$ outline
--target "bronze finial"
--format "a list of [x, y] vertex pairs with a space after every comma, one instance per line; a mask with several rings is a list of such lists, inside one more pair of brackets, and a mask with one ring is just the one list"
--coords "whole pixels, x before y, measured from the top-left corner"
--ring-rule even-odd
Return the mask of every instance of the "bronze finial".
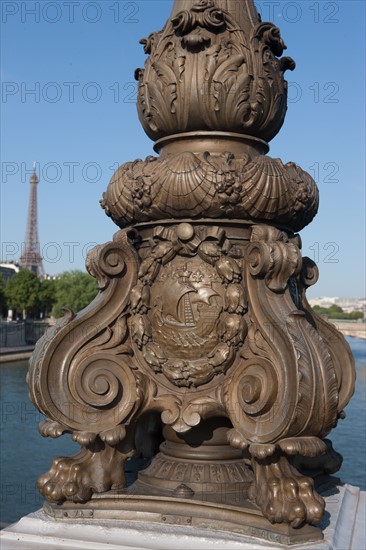
[[147, 134], [154, 140], [177, 133], [196, 131], [216, 131], [245, 134], [269, 141], [277, 134], [283, 123], [287, 106], [287, 84], [283, 77], [285, 70], [294, 68], [295, 64], [290, 58], [279, 59], [286, 47], [276, 26], [271, 23], [261, 23], [252, 1], [223, 0], [219, 1], [208, 0], [176, 1], [171, 16], [162, 31], [152, 34], [142, 41], [145, 51], [149, 56], [144, 69], [137, 70], [136, 75], [139, 81], [138, 109], [140, 120]]
[[[325, 438], [341, 417], [354, 389], [354, 365], [348, 345], [334, 327], [314, 314], [306, 299], [306, 289], [317, 282], [317, 265], [301, 254], [301, 238], [295, 233], [311, 222], [318, 209], [318, 190], [312, 178], [297, 165], [268, 157], [268, 142], [281, 128], [286, 112], [287, 86], [283, 73], [295, 63], [283, 54], [285, 45], [276, 26], [261, 22], [252, 1], [210, 0], [175, 1], [172, 14], [164, 28], [141, 41], [148, 56], [145, 67], [136, 71], [139, 84], [138, 111], [143, 128], [154, 141], [158, 156], [126, 163], [115, 172], [101, 203], [106, 212], [120, 228], [112, 242], [97, 247], [88, 255], [87, 269], [99, 282], [100, 293], [90, 306], [75, 316], [67, 315], [38, 342], [30, 364], [29, 381], [31, 399], [47, 418], [40, 426], [42, 435], [56, 437], [69, 432], [82, 448], [76, 457], [56, 459], [49, 471], [38, 479], [38, 487], [49, 503], [45, 507], [49, 515], [77, 517], [91, 511], [94, 517], [141, 518], [252, 534], [287, 544], [321, 538], [321, 532], [313, 527], [324, 515], [324, 503], [308, 473], [304, 475], [307, 457], [319, 456], [319, 473], [326, 472], [328, 456], [336, 456]], [[125, 488], [124, 463], [135, 454], [154, 458], [131, 487]], [[123, 498], [112, 501], [111, 488]]]

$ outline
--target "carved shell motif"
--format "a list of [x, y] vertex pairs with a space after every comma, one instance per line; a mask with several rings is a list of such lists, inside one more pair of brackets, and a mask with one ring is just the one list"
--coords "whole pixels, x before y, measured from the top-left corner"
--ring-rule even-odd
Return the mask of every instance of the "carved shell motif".
[[203, 0], [176, 14], [159, 33], [154, 33], [142, 41], [145, 53], [150, 54], [144, 69], [137, 69], [135, 75], [139, 83], [138, 106], [139, 118], [148, 136], [154, 140], [173, 134], [197, 130], [215, 130], [245, 133], [269, 141], [277, 134], [283, 123], [287, 107], [287, 83], [283, 77], [284, 72], [295, 67], [293, 60], [287, 57], [278, 60], [286, 47], [280, 35], [280, 30], [271, 23], [261, 23], [258, 15], [250, 29], [240, 29], [233, 14], [216, 6], [212, 0]]
[[185, 153], [159, 158], [149, 157], [144, 161], [140, 160], [122, 165], [113, 176], [101, 203], [106, 212], [120, 228], [133, 223], [168, 218], [196, 217], [201, 216], [216, 218], [221, 217], [251, 220], [272, 221], [286, 226], [295, 231], [300, 230], [312, 220], [318, 210], [318, 189], [311, 176], [293, 163], [283, 164], [280, 159], [273, 159], [267, 156], [258, 156], [251, 160], [246, 156], [235, 156], [227, 152], [219, 155]]

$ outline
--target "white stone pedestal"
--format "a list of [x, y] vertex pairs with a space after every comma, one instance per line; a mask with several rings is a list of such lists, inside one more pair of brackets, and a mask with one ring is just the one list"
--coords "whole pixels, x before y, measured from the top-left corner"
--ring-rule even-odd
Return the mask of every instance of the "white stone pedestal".
[[[52, 520], [40, 510], [22, 518], [19, 522], [9, 526], [0, 533], [0, 550], [59, 550], [63, 549], [114, 550], [256, 550], [289, 548], [244, 536], [233, 534], [172, 525], [151, 524], [135, 521], [108, 520], [104, 521], [82, 520]], [[325, 496], [326, 504], [326, 514], [321, 525], [325, 540], [321, 542], [290, 546], [290, 548], [307, 550], [365, 550], [366, 546], [366, 493], [351, 485], [345, 485]]]

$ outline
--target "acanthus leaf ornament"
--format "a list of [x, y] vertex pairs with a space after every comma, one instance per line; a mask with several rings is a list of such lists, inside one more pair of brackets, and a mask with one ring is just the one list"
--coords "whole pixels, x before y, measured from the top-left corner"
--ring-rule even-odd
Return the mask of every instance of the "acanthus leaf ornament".
[[[214, 2], [197, 2], [174, 16], [154, 39], [144, 39], [145, 52], [151, 55], [143, 70], [138, 70], [139, 92], [138, 105], [140, 120], [149, 136], [156, 140], [168, 134], [197, 130], [215, 130], [237, 132], [257, 136], [268, 141], [273, 138], [282, 125], [286, 111], [287, 85], [283, 77], [284, 70], [296, 68], [291, 58], [284, 58], [282, 62], [277, 59], [286, 47], [276, 26], [270, 23], [260, 23], [259, 15], [249, 37], [238, 25], [229, 10], [216, 7]], [[192, 78], [196, 87], [205, 93], [193, 95], [191, 91]]]

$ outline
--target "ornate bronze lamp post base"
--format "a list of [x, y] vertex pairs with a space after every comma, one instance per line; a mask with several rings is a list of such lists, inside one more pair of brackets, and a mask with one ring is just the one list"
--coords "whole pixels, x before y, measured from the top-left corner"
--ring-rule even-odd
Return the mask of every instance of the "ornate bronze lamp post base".
[[[160, 450], [149, 467], [139, 473], [138, 480], [126, 489], [110, 491], [94, 495], [90, 501], [82, 504], [66, 501], [61, 504], [47, 502], [44, 507], [45, 512], [55, 519], [66, 520], [84, 519], [98, 521], [105, 519], [113, 519], [123, 521], [138, 521], [202, 528], [214, 531], [224, 531], [287, 545], [323, 540], [322, 530], [310, 525], [303, 525], [299, 530], [286, 523], [277, 524], [268, 522], [255, 502], [255, 496], [250, 493], [256, 490], [249, 458], [244, 458], [243, 453], [227, 444], [227, 434], [231, 424], [225, 418], [211, 418], [180, 436], [170, 428], [164, 428], [165, 441], [161, 445]], [[288, 484], [285, 505], [296, 514], [296, 502], [290, 482]]]
[[[161, 450], [153, 460], [150, 466], [139, 473], [138, 480], [126, 489], [111, 491], [96, 495], [87, 503], [79, 504], [67, 501], [62, 504], [46, 503], [44, 507], [45, 512], [53, 518], [65, 520], [84, 519], [98, 521], [105, 519], [113, 519], [123, 521], [139, 521], [202, 528], [213, 531], [228, 532], [288, 545], [321, 540], [323, 536], [321, 530], [308, 524], [297, 530], [287, 523], [271, 524], [263, 515], [260, 510], [249, 497], [254, 479], [248, 460], [243, 458], [243, 453], [227, 444], [227, 435], [230, 423], [224, 418], [213, 418], [188, 431], [181, 438], [170, 428], [164, 428], [165, 441], [161, 446]], [[288, 488], [288, 506], [295, 508], [290, 488]]]
[[[252, 1], [210, 0], [186, 0], [174, 3], [172, 17], [163, 29], [143, 41], [148, 58], [144, 70], [138, 70], [140, 119], [160, 156], [125, 164], [115, 172], [101, 205], [121, 229], [110, 243], [96, 247], [88, 257], [87, 268], [99, 281], [100, 295], [76, 317], [71, 311], [38, 343], [31, 362], [29, 377], [30, 397], [47, 418], [40, 426], [42, 435], [56, 437], [69, 432], [82, 447], [77, 457], [56, 459], [49, 471], [38, 479], [38, 487], [47, 500], [46, 511], [56, 517], [130, 518], [193, 525], [254, 535], [290, 544], [322, 537], [316, 526], [324, 514], [324, 501], [315, 490], [312, 478], [301, 474], [299, 467], [316, 458], [334, 472], [339, 462], [324, 439], [340, 418], [354, 390], [354, 362], [345, 340], [331, 325], [314, 315], [305, 297], [306, 289], [317, 281], [317, 265], [302, 256], [299, 231], [312, 220], [318, 209], [318, 191], [314, 180], [297, 165], [268, 157], [268, 142], [281, 128], [286, 111], [287, 85], [283, 71], [295, 68], [291, 58], [280, 58], [285, 46], [275, 25], [260, 22]], [[149, 456], [156, 454], [156, 417], [164, 427], [160, 451], [131, 487], [125, 489], [124, 463], [137, 452]]]

